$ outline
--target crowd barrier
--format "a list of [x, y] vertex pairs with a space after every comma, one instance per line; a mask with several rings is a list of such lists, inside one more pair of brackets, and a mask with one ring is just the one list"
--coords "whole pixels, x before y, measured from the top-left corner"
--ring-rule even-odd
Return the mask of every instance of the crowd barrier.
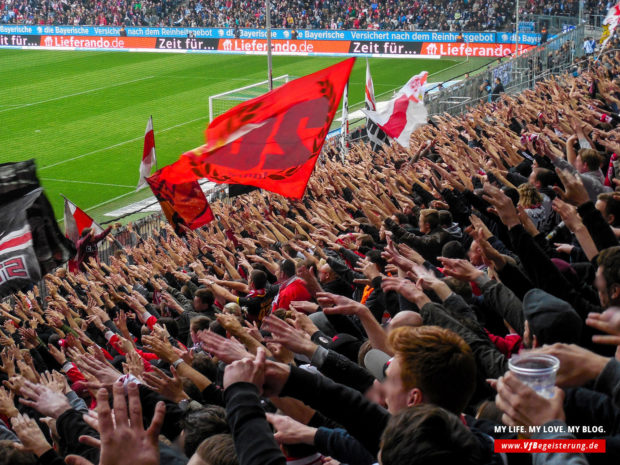
[[445, 113], [453, 115], [463, 113], [470, 107], [484, 101], [489, 97], [483, 86], [486, 79], [493, 83], [496, 77], [500, 79], [507, 93], [517, 93], [529, 88], [533, 88], [537, 82], [551, 75], [559, 74], [574, 66], [574, 60], [581, 57], [584, 52], [582, 46], [585, 34], [585, 28], [583, 24], [573, 29], [559, 35], [549, 42], [490, 67], [483, 72], [470, 76], [459, 81], [457, 85], [452, 86], [426, 94], [425, 102], [430, 116]]
[[[188, 53], [267, 54], [266, 30], [261, 29], [163, 28], [138, 27], [123, 29], [117, 27], [0, 25], [0, 48], [72, 50], [141, 51]], [[276, 55], [310, 55], [384, 57], [414, 58], [419, 57], [497, 57], [508, 56], [515, 52], [515, 34], [507, 32], [477, 32], [393, 31], [305, 30], [297, 31], [274, 29], [272, 35], [272, 52]], [[523, 32], [519, 36], [519, 48], [524, 49], [536, 46], [540, 40], [540, 34]]]

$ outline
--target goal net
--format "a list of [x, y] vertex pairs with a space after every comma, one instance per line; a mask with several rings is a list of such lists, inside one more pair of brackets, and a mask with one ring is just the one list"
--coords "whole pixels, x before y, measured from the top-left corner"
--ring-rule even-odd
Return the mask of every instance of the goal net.
[[[231, 108], [243, 102], [259, 96], [269, 91], [267, 80], [235, 89], [215, 95], [209, 97], [209, 118], [211, 122], [218, 116], [224, 113]], [[273, 88], [279, 87], [288, 82], [291, 78], [288, 74], [272, 78]]]

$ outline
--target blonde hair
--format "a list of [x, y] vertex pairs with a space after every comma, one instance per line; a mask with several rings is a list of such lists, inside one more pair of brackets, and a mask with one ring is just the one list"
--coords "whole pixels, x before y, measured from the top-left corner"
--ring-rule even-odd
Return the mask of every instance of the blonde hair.
[[537, 189], [529, 184], [523, 184], [518, 187], [519, 199], [518, 205], [528, 208], [536, 207], [542, 203], [543, 199], [542, 195], [537, 191]]

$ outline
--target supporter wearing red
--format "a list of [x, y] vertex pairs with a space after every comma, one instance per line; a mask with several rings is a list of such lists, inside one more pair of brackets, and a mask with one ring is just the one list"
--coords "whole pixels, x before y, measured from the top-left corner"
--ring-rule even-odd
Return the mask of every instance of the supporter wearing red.
[[296, 275], [296, 266], [294, 261], [286, 259], [280, 262], [277, 273], [278, 283], [278, 292], [273, 301], [272, 306], [272, 311], [281, 308], [288, 309], [292, 301], [306, 301], [312, 298], [303, 280]]
[[96, 234], [92, 228], [85, 228], [82, 232], [81, 236], [78, 240], [77, 247], [77, 255], [76, 259], [79, 271], [84, 271], [84, 263], [87, 263], [92, 258], [99, 261], [98, 248], [98, 243], [106, 237], [112, 231], [112, 226], [109, 226], [99, 234]]

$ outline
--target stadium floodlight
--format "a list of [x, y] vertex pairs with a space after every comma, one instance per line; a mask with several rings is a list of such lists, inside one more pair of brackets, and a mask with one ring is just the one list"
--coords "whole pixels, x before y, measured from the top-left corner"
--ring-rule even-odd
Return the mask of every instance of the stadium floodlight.
[[[209, 121], [213, 121], [218, 116], [222, 114], [231, 108], [243, 102], [259, 96], [269, 91], [269, 79], [261, 82], [238, 88], [229, 91], [214, 95], [209, 97]], [[286, 74], [273, 78], [273, 87], [276, 88], [287, 83], [292, 78]]]

